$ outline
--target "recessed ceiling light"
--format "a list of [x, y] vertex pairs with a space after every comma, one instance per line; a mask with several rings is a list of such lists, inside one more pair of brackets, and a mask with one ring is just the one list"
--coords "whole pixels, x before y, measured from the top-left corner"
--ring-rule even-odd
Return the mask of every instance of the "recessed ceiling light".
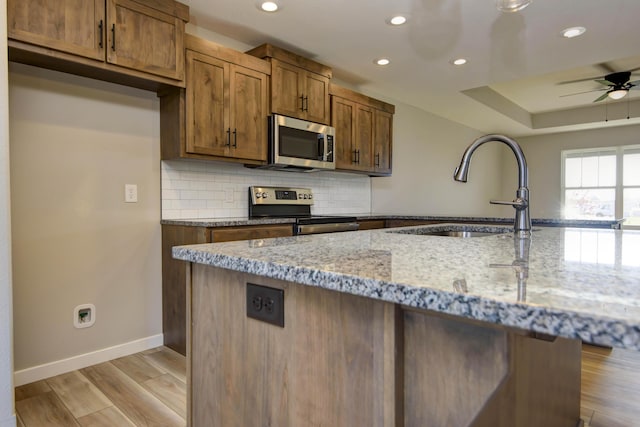
[[563, 37], [570, 38], [576, 37], [581, 35], [586, 32], [586, 28], [578, 26], [579, 27], [572, 27], [565, 29], [561, 33]]
[[278, 10], [279, 9], [279, 5], [274, 1], [263, 1], [259, 3], [259, 5], [260, 9], [266, 12], [274, 12]]
[[457, 58], [459, 59], [452, 60], [451, 63], [458, 66], [463, 65], [467, 63], [467, 60], [464, 58]]
[[405, 16], [401, 15], [397, 15], [388, 19], [387, 23], [394, 26], [399, 26], [404, 24], [407, 22], [407, 18]]
[[521, 10], [528, 6], [533, 0], [496, 0], [496, 8], [502, 12], [516, 12]]
[[384, 66], [389, 64], [390, 62], [390, 60], [386, 58], [380, 58], [375, 60], [374, 59], [374, 63], [378, 65]]

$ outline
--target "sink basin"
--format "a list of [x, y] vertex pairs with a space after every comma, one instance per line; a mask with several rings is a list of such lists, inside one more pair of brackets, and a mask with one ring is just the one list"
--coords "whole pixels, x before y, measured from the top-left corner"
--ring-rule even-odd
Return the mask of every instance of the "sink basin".
[[445, 225], [441, 225], [406, 228], [389, 231], [389, 233], [434, 236], [462, 238], [472, 238], [493, 236], [500, 235], [505, 235], [514, 231], [511, 227], [490, 226], [480, 225], [462, 225], [449, 224]]
[[429, 235], [434, 236], [455, 237], [462, 238], [483, 237], [487, 236], [503, 234], [504, 233], [499, 233], [483, 231], [475, 231], [461, 230], [455, 231], [451, 230], [449, 231], [430, 231], [411, 233], [412, 234]]

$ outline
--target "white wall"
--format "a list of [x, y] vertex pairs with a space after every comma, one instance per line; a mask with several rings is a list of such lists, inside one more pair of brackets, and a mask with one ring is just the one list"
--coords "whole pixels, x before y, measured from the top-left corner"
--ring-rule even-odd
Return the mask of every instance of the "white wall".
[[162, 161], [162, 219], [246, 217], [248, 213], [248, 186], [255, 185], [312, 188], [315, 201], [310, 211], [315, 215], [369, 214], [371, 210], [371, 177], [361, 175], [324, 171], [320, 172], [304, 173], [253, 169], [234, 163], [188, 160]]
[[[67, 358], [76, 358], [128, 343], [161, 343], [161, 268], [159, 102], [155, 93], [18, 64], [10, 64], [9, 87], [11, 158], [11, 190], [14, 310], [14, 359], [17, 381], [54, 373], [58, 369], [78, 367], [62, 362]], [[96, 304], [96, 324], [84, 330], [73, 327], [73, 308], [84, 303]], [[138, 184], [138, 203], [124, 203], [124, 187], [125, 183]], [[96, 357], [88, 357], [77, 361], [82, 364], [96, 362]]]
[[454, 169], [458, 166], [464, 150], [473, 140], [481, 135], [478, 131], [460, 125], [404, 104], [396, 103], [396, 113], [394, 117], [393, 166], [393, 175], [389, 177], [372, 178], [372, 212], [378, 214], [474, 216], [505, 217], [511, 216], [511, 212], [501, 207], [489, 205], [489, 199], [500, 197], [502, 175], [501, 168], [503, 151], [500, 144], [489, 143], [476, 151], [472, 159], [468, 182], [464, 184], [453, 180]]
[[[629, 125], [590, 130], [525, 137], [517, 139], [523, 149], [529, 166], [531, 211], [532, 218], [562, 218], [561, 199], [561, 151], [570, 149], [591, 148], [640, 144], [640, 126], [633, 126]], [[504, 169], [506, 174], [515, 174], [516, 167], [515, 162], [511, 158], [505, 157]]]
[[0, 427], [15, 427], [16, 421], [14, 410], [13, 377], [12, 344], [12, 288], [11, 265], [10, 202], [9, 148], [8, 93], [6, 29], [6, 0], [0, 0]]

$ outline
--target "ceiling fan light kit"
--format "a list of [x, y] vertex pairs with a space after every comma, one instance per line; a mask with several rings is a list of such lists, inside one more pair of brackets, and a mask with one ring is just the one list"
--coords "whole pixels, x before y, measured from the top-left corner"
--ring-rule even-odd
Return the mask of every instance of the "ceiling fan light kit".
[[612, 99], [617, 100], [622, 98], [627, 95], [628, 91], [627, 89], [619, 89], [608, 92], [607, 95]]
[[499, 11], [504, 12], [516, 12], [521, 10], [531, 4], [532, 0], [496, 0], [496, 6]]

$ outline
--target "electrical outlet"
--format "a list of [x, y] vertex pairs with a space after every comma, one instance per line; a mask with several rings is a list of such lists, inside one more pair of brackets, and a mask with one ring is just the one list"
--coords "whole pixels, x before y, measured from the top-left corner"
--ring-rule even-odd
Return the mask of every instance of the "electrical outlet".
[[136, 184], [125, 184], [125, 202], [128, 203], [135, 203], [138, 201], [137, 186]]
[[284, 290], [258, 285], [247, 283], [246, 294], [246, 311], [248, 317], [263, 321], [277, 326], [284, 327]]
[[224, 202], [227, 203], [233, 203], [234, 201], [234, 191], [229, 189], [225, 190], [224, 191]]

